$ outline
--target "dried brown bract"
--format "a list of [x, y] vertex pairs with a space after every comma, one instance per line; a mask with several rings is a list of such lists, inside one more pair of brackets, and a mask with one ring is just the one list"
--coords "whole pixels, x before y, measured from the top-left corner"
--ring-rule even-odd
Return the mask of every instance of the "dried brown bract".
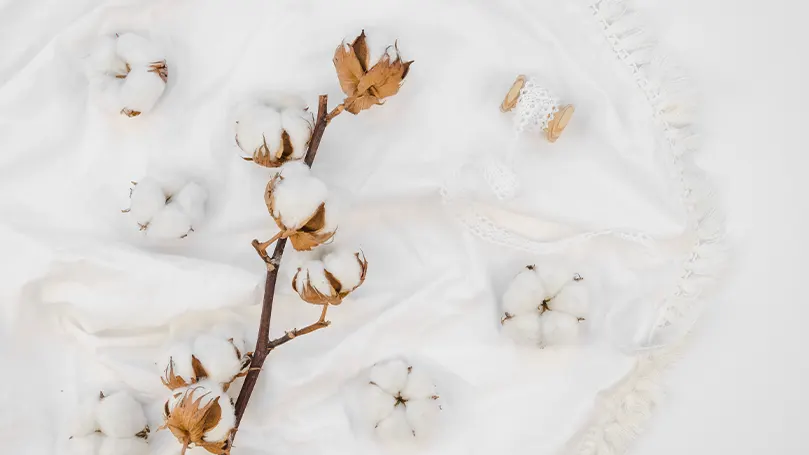
[[397, 45], [392, 46], [387, 50], [393, 52], [393, 57], [390, 52], [386, 52], [374, 66], [370, 67], [370, 57], [364, 31], [350, 44], [341, 44], [336, 50], [333, 60], [341, 87], [346, 96], [343, 105], [346, 111], [356, 114], [375, 105], [382, 105], [385, 98], [395, 95], [409, 72], [409, 68], [413, 61], [403, 61], [400, 56]]
[[176, 393], [164, 406], [164, 412], [165, 422], [161, 429], [169, 429], [172, 433], [185, 447], [196, 446], [201, 447], [215, 455], [229, 454], [230, 450], [229, 438], [213, 441], [206, 440], [206, 434], [218, 426], [223, 417], [223, 411], [220, 401], [221, 396], [211, 397], [212, 392], [202, 387], [192, 387], [184, 391]]

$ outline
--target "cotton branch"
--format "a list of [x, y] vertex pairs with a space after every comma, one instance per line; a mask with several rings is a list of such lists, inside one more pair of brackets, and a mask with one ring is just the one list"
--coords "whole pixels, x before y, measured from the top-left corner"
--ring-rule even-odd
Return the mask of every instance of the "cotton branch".
[[[268, 267], [256, 346], [253, 355], [251, 365], [235, 405], [236, 419], [235, 429], [231, 437], [232, 442], [256, 384], [266, 357], [273, 348], [303, 334], [328, 326], [324, 310], [319, 321], [303, 329], [295, 330], [276, 340], [270, 341], [269, 337], [271, 317], [275, 290], [280, 262], [287, 242], [287, 238], [279, 238], [272, 255], [266, 262], [274, 267]], [[304, 159], [305, 163], [311, 167], [318, 150], [322, 137], [326, 127], [333, 116], [329, 119], [327, 105], [328, 99], [327, 95], [320, 95], [316, 121], [311, 138], [309, 148]]]

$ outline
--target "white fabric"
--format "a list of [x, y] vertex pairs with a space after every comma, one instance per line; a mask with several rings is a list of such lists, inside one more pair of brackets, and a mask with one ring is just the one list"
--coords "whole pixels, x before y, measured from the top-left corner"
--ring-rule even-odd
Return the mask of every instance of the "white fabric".
[[[649, 98], [604, 41], [602, 25], [590, 10], [554, 2], [418, 2], [262, 2], [114, 2], [93, 9], [79, 1], [67, 16], [62, 9], [43, 10], [36, 0], [12, 6], [17, 15], [0, 16], [0, 28], [24, 15], [52, 25], [0, 69], [0, 135], [5, 141], [0, 159], [0, 204], [4, 279], [0, 286], [3, 310], [2, 359], [10, 370], [28, 374], [9, 378], [2, 397], [14, 414], [0, 413], [0, 433], [8, 451], [35, 455], [60, 453], [77, 396], [101, 387], [131, 387], [146, 404], [163, 395], [154, 361], [166, 342], [226, 320], [254, 332], [264, 270], [249, 242], [270, 237], [275, 229], [262, 200], [270, 172], [236, 158], [232, 107], [260, 92], [284, 89], [304, 96], [313, 107], [318, 93], [329, 93], [332, 107], [341, 97], [330, 59], [336, 45], [365, 28], [375, 56], [396, 39], [405, 58], [416, 60], [399, 95], [356, 117], [344, 112], [327, 129], [313, 171], [328, 187], [342, 216], [334, 246], [360, 247], [370, 261], [366, 283], [328, 314], [333, 326], [285, 345], [270, 356], [241, 428], [233, 455], [281, 453], [381, 453], [350, 413], [349, 384], [375, 362], [399, 354], [426, 365], [447, 405], [441, 436], [431, 445], [399, 451], [428, 454], [555, 453], [590, 419], [596, 395], [645, 365], [627, 352], [677, 340], [689, 325], [659, 314], [668, 307], [651, 298], [681, 270], [672, 258], [687, 250], [679, 193], [660, 152], [680, 142], [671, 128], [662, 136]], [[584, 347], [537, 350], [517, 347], [500, 337], [497, 301], [509, 279], [524, 265], [550, 259], [570, 261], [598, 289]], [[89, 95], [81, 63], [98, 31], [144, 30], [164, 48], [172, 71], [166, 91], [153, 111], [133, 119], [100, 112]], [[514, 136], [509, 118], [497, 110], [503, 92], [519, 73], [538, 74], [578, 109], [563, 138], [553, 145], [520, 137], [514, 163], [523, 189], [507, 202], [493, 200], [480, 184], [480, 166]], [[203, 183], [210, 195], [205, 222], [186, 239], [156, 243], [129, 233], [124, 214], [131, 179], [162, 172], [181, 172]], [[301, 303], [288, 284], [297, 267], [313, 256], [288, 250], [282, 264], [272, 326], [274, 336], [316, 320], [320, 309]], [[672, 335], [648, 341], [659, 321], [674, 327]], [[620, 390], [609, 396], [607, 408], [624, 405]], [[466, 233], [455, 215], [475, 233], [496, 241], [496, 246]], [[596, 429], [616, 415], [610, 409], [597, 415]], [[33, 396], [6, 392], [34, 386], [43, 392]], [[148, 413], [154, 425], [159, 419], [159, 405]], [[638, 389], [636, 380], [618, 388]]]

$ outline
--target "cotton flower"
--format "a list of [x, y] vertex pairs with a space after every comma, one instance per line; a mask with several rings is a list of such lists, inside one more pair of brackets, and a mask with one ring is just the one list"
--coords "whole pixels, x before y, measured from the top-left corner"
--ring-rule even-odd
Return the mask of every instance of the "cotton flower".
[[401, 359], [393, 359], [375, 364], [369, 372], [368, 383], [364, 386], [363, 403], [365, 414], [374, 427], [375, 434], [380, 438], [386, 440], [410, 440], [416, 437], [428, 437], [432, 431], [442, 409], [434, 382], [430, 376], [420, 368], [409, 365]]
[[292, 287], [303, 300], [309, 303], [321, 305], [339, 305], [347, 295], [361, 285], [364, 281], [368, 263], [362, 253], [335, 252], [326, 256], [323, 261], [315, 260], [308, 262], [298, 269], [293, 279]]
[[265, 167], [277, 167], [288, 161], [300, 160], [305, 156], [312, 131], [312, 117], [301, 100], [293, 98], [255, 103], [243, 111], [236, 123], [235, 137], [238, 146], [246, 154], [243, 158]]
[[104, 102], [109, 108], [129, 117], [135, 117], [151, 110], [163, 94], [168, 78], [168, 68], [164, 55], [154, 43], [142, 36], [132, 33], [125, 33], [120, 35], [100, 37], [89, 59], [89, 77], [99, 94], [104, 98]]
[[147, 419], [141, 406], [127, 391], [121, 391], [112, 394], [101, 399], [96, 411], [97, 424], [100, 431], [105, 435], [116, 438], [130, 438], [148, 433]]
[[334, 228], [328, 225], [326, 215], [326, 204], [327, 190], [324, 183], [312, 175], [305, 163], [291, 162], [282, 166], [280, 172], [268, 182], [265, 194], [265, 202], [270, 213], [284, 236], [289, 238], [295, 250], [309, 250], [331, 239], [334, 234]]
[[575, 344], [578, 340], [580, 331], [579, 322], [585, 318], [589, 310], [589, 294], [582, 277], [577, 274], [571, 279], [567, 274], [549, 271], [541, 274], [534, 266], [528, 266], [513, 279], [502, 298], [503, 311], [501, 321], [503, 334], [520, 344], [539, 346]]
[[229, 398], [221, 386], [211, 381], [206, 380], [182, 389], [175, 390], [164, 405], [164, 414], [165, 422], [162, 428], [168, 428], [177, 440], [183, 445], [200, 447], [214, 454], [228, 454], [230, 450], [229, 438], [235, 426], [235, 410]]
[[124, 211], [136, 224], [139, 230], [150, 238], [165, 239], [176, 239], [186, 237], [203, 218], [205, 205], [208, 195], [204, 188], [194, 182], [187, 182], [176, 189], [174, 184], [147, 177], [137, 182], [133, 182], [130, 195], [130, 207]]

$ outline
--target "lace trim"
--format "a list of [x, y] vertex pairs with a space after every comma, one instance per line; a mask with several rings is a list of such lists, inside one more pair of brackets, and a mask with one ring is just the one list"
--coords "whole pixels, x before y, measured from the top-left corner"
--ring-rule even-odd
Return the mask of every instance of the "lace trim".
[[543, 131], [547, 129], [549, 122], [559, 110], [559, 99], [547, 89], [541, 86], [539, 82], [533, 77], [528, 77], [524, 85], [521, 90], [515, 110], [515, 115], [514, 120], [515, 128], [518, 132], [535, 131]]
[[[682, 271], [677, 282], [665, 300], [656, 325], [658, 331], [685, 327], [685, 336], [704, 305], [704, 293], [714, 284], [715, 278], [722, 268], [726, 252], [724, 240], [724, 220], [718, 208], [712, 187], [696, 166], [687, 158], [697, 147], [691, 121], [691, 108], [684, 93], [686, 79], [668, 65], [665, 59], [655, 56], [655, 48], [638, 24], [636, 16], [624, 0], [597, 0], [588, 2], [591, 12], [616, 56], [628, 66], [637, 84], [649, 102], [671, 152], [667, 158], [673, 178], [679, 184], [681, 200], [688, 213], [688, 225], [695, 238], [690, 251], [682, 263]], [[614, 455], [626, 452], [631, 441], [638, 435], [660, 399], [660, 378], [662, 371], [676, 359], [685, 339], [684, 335], [679, 342], [662, 347], [651, 342], [648, 351], [639, 355], [635, 368], [622, 380], [611, 388], [600, 393], [588, 423], [568, 444], [564, 453], [574, 455]]]

